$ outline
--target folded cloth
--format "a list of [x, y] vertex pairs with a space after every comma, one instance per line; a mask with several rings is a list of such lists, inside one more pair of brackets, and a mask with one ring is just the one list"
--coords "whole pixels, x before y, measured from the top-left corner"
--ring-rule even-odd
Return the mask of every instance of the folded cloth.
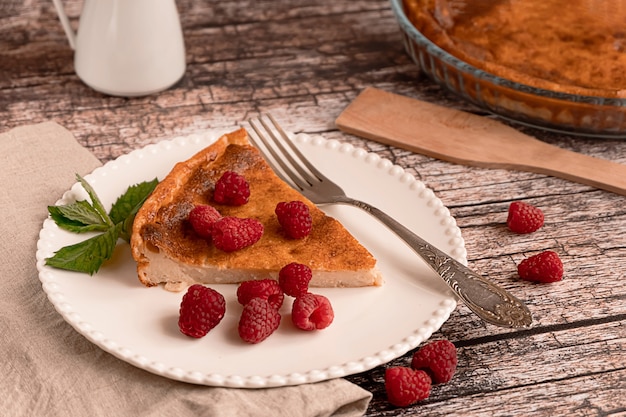
[[364, 414], [371, 398], [370, 393], [344, 379], [339, 379], [297, 386], [261, 389], [235, 389], [194, 385], [168, 379], [132, 366], [99, 349], [66, 323], [48, 300], [38, 279], [35, 256], [38, 233], [47, 214], [46, 206], [54, 204], [75, 181], [75, 174], [87, 174], [100, 165], [99, 161], [76, 141], [70, 132], [55, 123], [47, 123], [17, 128], [0, 135], [0, 152], [3, 162], [0, 172], [0, 209], [2, 217], [0, 229], [0, 350], [3, 356], [0, 365], [0, 397], [3, 403], [2, 414], [9, 416], [174, 416], [290, 416], [360, 416]]

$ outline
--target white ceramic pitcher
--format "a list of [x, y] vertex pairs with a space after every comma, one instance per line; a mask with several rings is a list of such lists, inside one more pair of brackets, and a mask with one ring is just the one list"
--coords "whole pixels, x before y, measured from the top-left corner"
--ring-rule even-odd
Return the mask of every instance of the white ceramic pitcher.
[[74, 59], [75, 70], [79, 78], [86, 84], [96, 90], [106, 94], [125, 97], [147, 95], [164, 90], [172, 86], [183, 76], [186, 67], [184, 41], [175, 0], [85, 0], [79, 22], [78, 31], [74, 33], [60, 0], [53, 0], [55, 6], [71, 47], [75, 50]]

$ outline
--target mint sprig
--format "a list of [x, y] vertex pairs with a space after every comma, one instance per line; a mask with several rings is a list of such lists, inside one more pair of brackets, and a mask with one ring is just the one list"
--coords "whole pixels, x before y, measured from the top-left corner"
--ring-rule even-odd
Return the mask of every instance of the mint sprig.
[[102, 264], [111, 257], [119, 238], [129, 242], [132, 231], [132, 225], [137, 212], [147, 198], [152, 192], [158, 183], [157, 179], [148, 182], [144, 182], [130, 186], [116, 201], [108, 213], [95, 191], [88, 182], [77, 173], [76, 178], [87, 193], [90, 201], [83, 200], [60, 206], [48, 206], [48, 211], [51, 217], [61, 229], [76, 233], [98, 232], [102, 233], [76, 244], [64, 247], [59, 250], [51, 257], [46, 259], [46, 265], [61, 269], [87, 273], [91, 275], [98, 271]]

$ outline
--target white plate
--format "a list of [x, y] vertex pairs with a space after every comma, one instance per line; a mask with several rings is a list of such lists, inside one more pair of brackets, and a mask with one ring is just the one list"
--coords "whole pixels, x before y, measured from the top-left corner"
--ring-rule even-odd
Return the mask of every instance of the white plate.
[[[441, 280], [402, 242], [377, 221], [358, 209], [347, 206], [327, 206], [327, 213], [339, 219], [376, 257], [385, 279], [383, 287], [351, 289], [315, 289], [330, 298], [336, 317], [329, 328], [315, 332], [298, 331], [289, 321], [290, 300], [288, 296], [282, 310], [283, 320], [278, 330], [262, 343], [252, 346], [240, 341], [236, 329], [241, 307], [237, 304], [234, 285], [213, 286], [227, 298], [227, 311], [223, 321], [204, 338], [195, 340], [181, 334], [176, 326], [182, 293], [170, 293], [159, 287], [147, 288], [139, 283], [128, 245], [120, 242], [112, 259], [93, 276], [50, 268], [44, 265], [45, 259], [62, 247], [87, 238], [60, 230], [50, 218], [44, 222], [36, 254], [40, 280], [49, 299], [64, 319], [89, 340], [104, 350], [129, 363], [164, 377], [203, 385], [252, 388], [294, 385], [320, 381], [362, 372], [401, 356], [424, 341], [445, 322], [456, 305], [456, 299]], [[455, 221], [439, 199], [419, 181], [388, 160], [349, 145], [300, 134], [293, 139], [319, 169], [345, 188], [348, 194], [377, 206], [461, 262], [466, 263], [464, 243]], [[178, 161], [184, 160], [214, 141], [224, 131], [214, 131], [204, 134], [178, 138], [134, 151], [104, 165], [85, 177], [94, 188], [107, 208], [130, 185], [157, 177], [161, 180]], [[63, 204], [87, 197], [81, 187], [77, 183], [57, 202]]]

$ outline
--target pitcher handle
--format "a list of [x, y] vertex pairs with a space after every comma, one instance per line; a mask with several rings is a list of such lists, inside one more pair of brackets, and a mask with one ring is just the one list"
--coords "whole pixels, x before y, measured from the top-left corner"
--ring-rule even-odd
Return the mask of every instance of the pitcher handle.
[[71, 26], [67, 15], [64, 10], [61, 0], [53, 0], [53, 2], [62, 25], [69, 42], [71, 48], [75, 51], [76, 41], [76, 35]]

